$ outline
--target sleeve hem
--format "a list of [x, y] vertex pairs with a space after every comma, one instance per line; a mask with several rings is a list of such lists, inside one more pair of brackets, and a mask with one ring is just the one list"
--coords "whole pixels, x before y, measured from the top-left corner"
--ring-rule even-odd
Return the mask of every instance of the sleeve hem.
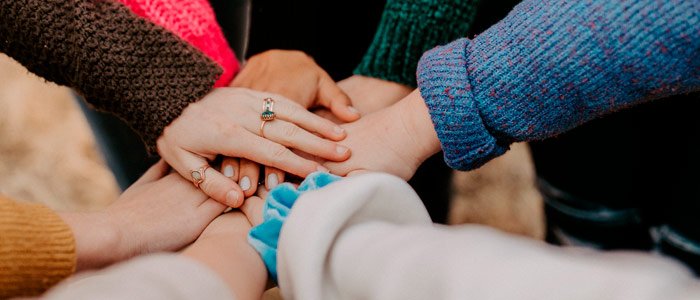
[[478, 102], [473, 91], [474, 86], [470, 83], [469, 68], [467, 58], [467, 52], [471, 41], [467, 39], [460, 39], [449, 44], [426, 52], [419, 63], [418, 72], [418, 86], [429, 110], [445, 156], [445, 160], [450, 167], [460, 170], [471, 170], [479, 167], [491, 159], [502, 154], [508, 149], [509, 142], [505, 143], [496, 139], [486, 126], [481, 115]]

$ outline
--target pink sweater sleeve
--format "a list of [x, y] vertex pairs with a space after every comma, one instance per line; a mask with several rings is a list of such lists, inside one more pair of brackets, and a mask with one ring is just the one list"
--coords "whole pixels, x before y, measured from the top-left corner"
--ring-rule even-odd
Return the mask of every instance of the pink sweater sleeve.
[[130, 8], [136, 14], [172, 32], [198, 49], [222, 67], [223, 73], [216, 83], [215, 87], [227, 86], [239, 69], [239, 64], [225, 38], [222, 30], [218, 24], [213, 10], [208, 0], [117, 0]]

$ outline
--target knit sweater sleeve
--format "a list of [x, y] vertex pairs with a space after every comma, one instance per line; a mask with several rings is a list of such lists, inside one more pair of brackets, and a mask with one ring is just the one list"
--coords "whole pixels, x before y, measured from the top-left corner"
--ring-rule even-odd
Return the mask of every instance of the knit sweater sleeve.
[[355, 74], [378, 78], [416, 87], [416, 67], [422, 53], [435, 46], [444, 44], [455, 39], [466, 35], [474, 19], [477, 4], [481, 0], [388, 0], [374, 39], [359, 65], [355, 70]]
[[512, 142], [542, 139], [564, 132], [594, 118], [640, 103], [676, 94], [700, 90], [700, 5], [698, 1], [665, 1], [643, 0], [625, 1], [527, 0], [520, 4], [504, 19], [473, 40], [461, 39], [443, 47], [436, 48], [426, 53], [419, 64], [418, 81], [421, 93], [428, 107], [448, 164], [454, 168], [465, 170], [475, 168], [506, 151]]
[[69, 226], [62, 221], [60, 217], [44, 206], [33, 204], [21, 204], [0, 196], [0, 299], [23, 296], [36, 296], [74, 272], [76, 264], [76, 256], [75, 241]]
[[221, 67], [192, 46], [165, 29], [139, 17], [122, 4], [114, 1], [70, 0], [0, 0], [0, 51], [20, 62], [32, 72], [50, 81], [73, 88], [97, 109], [113, 113], [122, 119], [139, 134], [151, 151], [155, 151], [155, 143], [165, 126], [175, 119], [188, 104], [199, 99], [212, 89], [222, 72]]

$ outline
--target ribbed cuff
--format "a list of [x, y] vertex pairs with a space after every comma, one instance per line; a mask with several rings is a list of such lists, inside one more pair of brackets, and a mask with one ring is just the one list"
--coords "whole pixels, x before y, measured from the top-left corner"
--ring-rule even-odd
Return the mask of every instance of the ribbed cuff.
[[416, 67], [422, 53], [429, 49], [466, 35], [473, 21], [478, 0], [459, 1], [443, 0], [389, 0], [384, 11], [377, 31], [373, 41], [354, 74], [378, 78], [415, 87], [416, 83]]
[[75, 241], [70, 228], [60, 217], [45, 206], [33, 204], [22, 204], [0, 197], [0, 299], [22, 296], [37, 296], [74, 272], [76, 265], [76, 254]]
[[499, 143], [495, 137], [489, 132], [482, 119], [469, 77], [466, 52], [471, 42], [467, 39], [460, 39], [445, 46], [436, 48], [428, 52], [421, 58], [418, 68], [418, 86], [430, 112], [432, 120], [441, 143], [446, 163], [452, 168], [462, 170], [469, 170], [477, 168], [493, 158], [502, 154], [508, 150], [508, 143]]

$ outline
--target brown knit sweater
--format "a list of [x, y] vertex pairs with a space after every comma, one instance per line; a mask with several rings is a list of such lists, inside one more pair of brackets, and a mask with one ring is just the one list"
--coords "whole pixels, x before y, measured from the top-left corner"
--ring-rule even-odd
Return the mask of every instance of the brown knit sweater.
[[49, 288], [74, 272], [76, 264], [76, 251], [74, 238], [69, 227], [60, 217], [44, 206], [33, 204], [21, 204], [0, 196], [0, 299], [21, 296], [35, 296]]
[[151, 152], [155, 151], [155, 143], [165, 126], [175, 119], [187, 105], [199, 99], [212, 89], [222, 70], [218, 65], [192, 46], [165, 29], [138, 17], [122, 4], [107, 0], [0, 0], [0, 50], [18, 61], [34, 73], [58, 84], [72, 87], [96, 108], [117, 115], [133, 128], [142, 138]]
[[[154, 152], [156, 141], [165, 126], [175, 119], [188, 104], [198, 100], [211, 90], [222, 71], [218, 65], [189, 44], [172, 33], [137, 16], [122, 4], [107, 0], [0, 0], [0, 51], [14, 58], [34, 73], [58, 84], [72, 87], [96, 108], [119, 116], [140, 134], [150, 151]], [[42, 206], [21, 204], [0, 197], [0, 298], [37, 295], [73, 272], [76, 264], [75, 242], [69, 227], [52, 211]]]

